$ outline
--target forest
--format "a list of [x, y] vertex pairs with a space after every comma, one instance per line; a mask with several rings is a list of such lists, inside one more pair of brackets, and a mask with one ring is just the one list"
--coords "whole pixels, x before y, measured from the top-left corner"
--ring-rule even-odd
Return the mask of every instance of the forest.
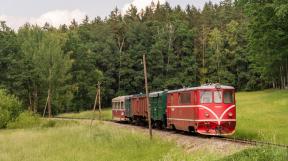
[[223, 0], [220, 4], [206, 3], [202, 9], [189, 5], [185, 8], [178, 6], [172, 7], [167, 3], [163, 5], [153, 3], [144, 10], [138, 10], [133, 5], [124, 16], [117, 7], [105, 18], [91, 18], [87, 16], [80, 24], [73, 20], [69, 26], [65, 25], [55, 28], [47, 23], [43, 26], [37, 26], [30, 24], [26, 24], [16, 31], [7, 26], [5, 22], [1, 20], [0, 29], [0, 87], [10, 94], [17, 96], [28, 110], [38, 113], [42, 113], [47, 103], [49, 113], [54, 114], [64, 112], [88, 110], [93, 106], [97, 82], [101, 82], [102, 88], [102, 98], [104, 106], [110, 106], [111, 98], [121, 95], [144, 93], [144, 82], [142, 56], [146, 54], [147, 60], [149, 91], [154, 91], [195, 86], [206, 83], [219, 83], [233, 86], [239, 91], [251, 91], [272, 88], [284, 89], [288, 87], [288, 7], [287, 1], [279, 0]]

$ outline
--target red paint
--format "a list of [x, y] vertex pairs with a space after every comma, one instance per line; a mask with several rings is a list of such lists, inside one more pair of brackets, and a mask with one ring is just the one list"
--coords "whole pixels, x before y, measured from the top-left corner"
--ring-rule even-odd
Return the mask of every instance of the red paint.
[[135, 96], [131, 98], [131, 104], [132, 116], [135, 117], [147, 118], [148, 117], [146, 96]]
[[[214, 96], [213, 92], [217, 92], [217, 89], [204, 89], [198, 88], [194, 90], [185, 91], [173, 92], [168, 93], [167, 106], [167, 125], [168, 127], [173, 125], [176, 129], [188, 131], [194, 128], [196, 132], [207, 135], [229, 135], [234, 133], [236, 124], [236, 107], [234, 103], [235, 101], [235, 97], [233, 103], [224, 103], [224, 99], [223, 96], [221, 103], [215, 103]], [[201, 103], [200, 99], [200, 95], [201, 91], [212, 91], [212, 103]], [[191, 99], [189, 104], [182, 104], [179, 98], [180, 94], [184, 92], [189, 92], [191, 95]], [[224, 91], [232, 92], [234, 97], [234, 89], [218, 89], [218, 91], [222, 92], [222, 97], [223, 95]], [[216, 130], [217, 128], [222, 130]]]
[[113, 119], [124, 120], [126, 120], [125, 113], [125, 109], [112, 109], [112, 113]]

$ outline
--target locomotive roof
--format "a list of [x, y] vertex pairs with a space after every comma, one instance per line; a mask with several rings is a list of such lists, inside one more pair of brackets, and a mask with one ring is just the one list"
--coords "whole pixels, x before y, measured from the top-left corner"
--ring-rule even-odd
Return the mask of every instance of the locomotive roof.
[[[165, 91], [155, 91], [157, 92], [153, 92], [149, 93], [149, 97], [156, 97], [164, 92]], [[146, 97], [146, 94], [141, 93], [139, 94], [132, 95], [132, 97]]]
[[125, 98], [129, 98], [133, 96], [132, 95], [128, 95], [126, 96], [119, 96], [112, 99], [112, 103], [114, 101], [121, 101], [125, 99]]
[[164, 92], [165, 91], [159, 91], [155, 92], [149, 93], [149, 97], [156, 97]]
[[[207, 89], [213, 89], [217, 88], [222, 89], [234, 89], [234, 87], [230, 86], [223, 85], [217, 84], [205, 84], [197, 87], [181, 88], [183, 89], [171, 90], [167, 91], [167, 90], [162, 91], [158, 91], [149, 93], [149, 97], [156, 97], [161, 94], [165, 92], [170, 93], [186, 91], [196, 90]], [[112, 99], [112, 101], [119, 101], [124, 100], [128, 98], [135, 97], [145, 97], [146, 95], [142, 93], [133, 95], [119, 96]]]
[[[181, 88], [183, 89], [171, 90], [167, 92], [170, 93], [179, 92], [186, 91], [194, 90], [209, 89], [213, 89], [217, 88], [222, 89], [234, 89], [234, 87], [230, 86], [223, 85], [217, 84], [204, 84], [206, 85], [202, 85], [197, 87]], [[217, 87], [218, 86], [220, 87]]]

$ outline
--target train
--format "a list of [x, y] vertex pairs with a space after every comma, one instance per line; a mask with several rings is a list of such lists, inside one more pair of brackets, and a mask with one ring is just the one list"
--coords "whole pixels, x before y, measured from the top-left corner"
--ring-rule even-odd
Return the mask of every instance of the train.
[[[151, 120], [153, 127], [158, 128], [163, 128], [172, 129], [197, 133], [204, 135], [213, 135], [220, 136], [231, 135], [235, 132], [236, 122], [236, 109], [235, 88], [231, 86], [216, 84], [205, 84], [200, 86], [173, 90], [166, 90], [149, 93]], [[133, 95], [121, 96], [112, 99], [112, 114], [113, 120], [125, 121], [137, 124], [142, 123], [147, 123], [148, 121], [147, 97], [143, 94], [137, 94]]]

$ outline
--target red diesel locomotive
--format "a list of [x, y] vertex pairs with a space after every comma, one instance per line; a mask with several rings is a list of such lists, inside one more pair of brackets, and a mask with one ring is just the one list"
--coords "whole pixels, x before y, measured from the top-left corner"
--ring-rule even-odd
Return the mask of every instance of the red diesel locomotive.
[[[197, 87], [178, 89], [180, 90], [162, 91], [149, 94], [150, 105], [151, 115], [152, 113], [151, 119], [152, 123], [156, 122], [167, 128], [177, 129], [179, 130], [196, 132], [205, 135], [231, 135], [235, 132], [236, 122], [235, 90], [233, 87], [216, 84], [210, 84]], [[125, 101], [123, 102], [124, 110], [122, 118], [132, 121], [147, 121], [147, 112], [146, 95], [135, 95], [133, 96], [125, 96]], [[113, 112], [113, 117], [118, 117], [115, 112]]]
[[167, 112], [167, 126], [178, 129], [186, 131], [194, 131], [201, 134], [210, 135], [230, 135], [234, 133], [236, 124], [236, 110], [234, 92], [234, 88], [230, 86], [210, 85], [207, 85], [198, 87], [176, 90], [168, 92], [167, 107], [166, 114]]

